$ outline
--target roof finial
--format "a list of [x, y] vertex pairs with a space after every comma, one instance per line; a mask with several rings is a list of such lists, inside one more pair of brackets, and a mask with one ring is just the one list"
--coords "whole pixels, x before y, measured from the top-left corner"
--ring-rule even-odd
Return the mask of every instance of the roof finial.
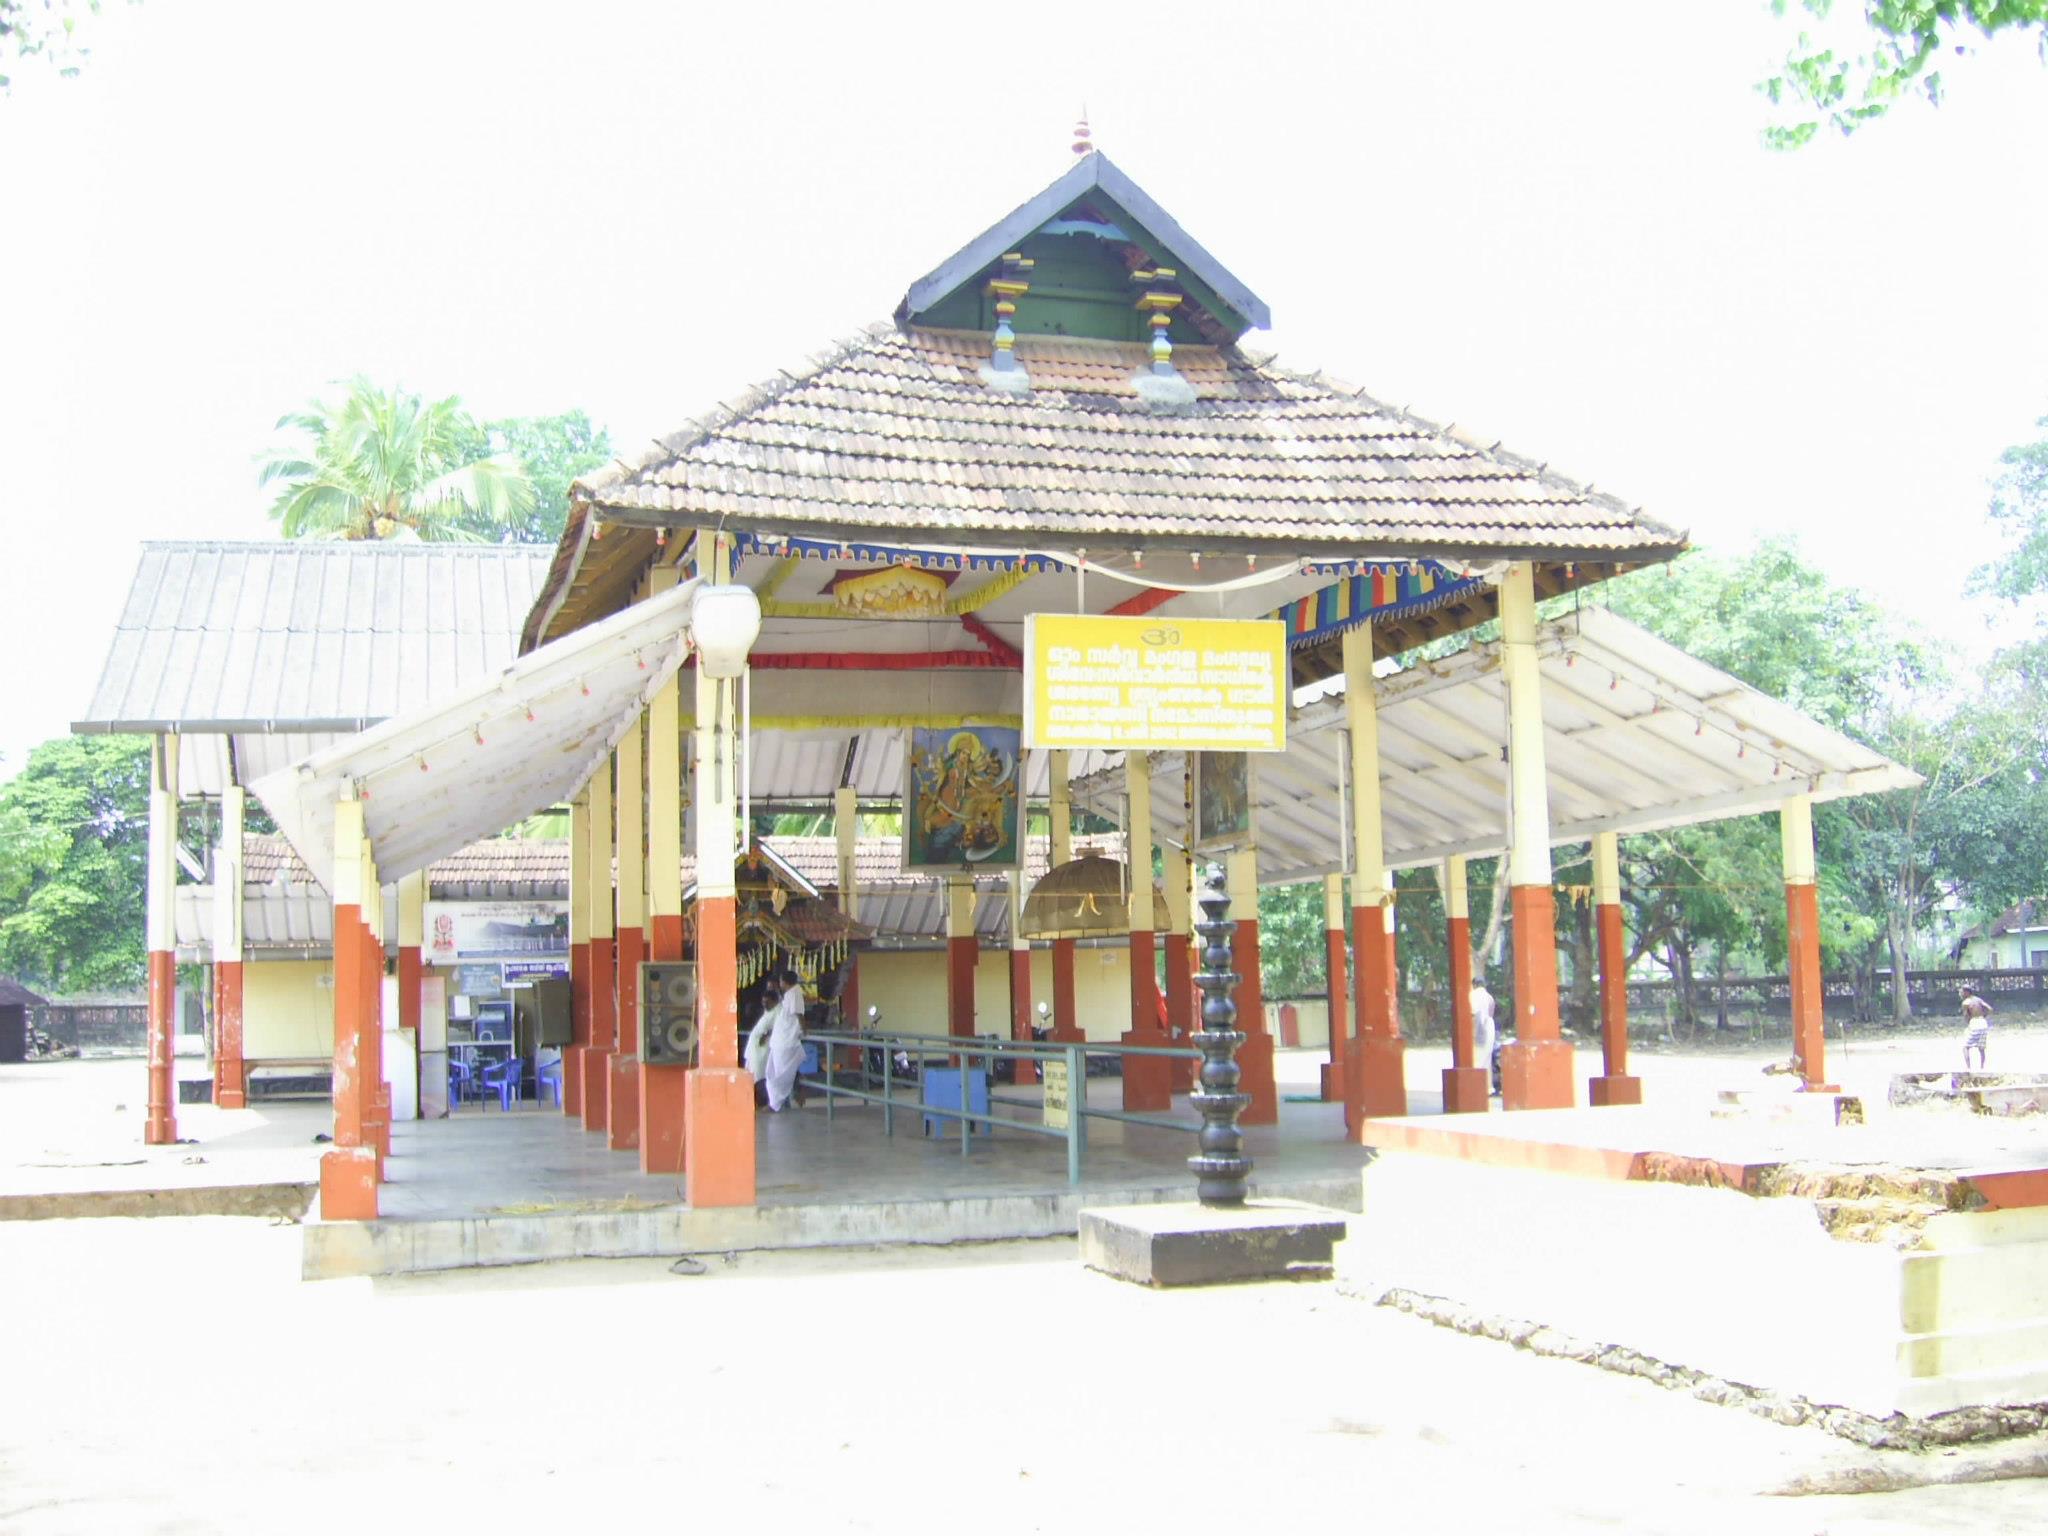
[[1074, 128], [1072, 150], [1076, 157], [1083, 157], [1093, 152], [1094, 148], [1091, 142], [1091, 132], [1085, 102], [1082, 113]]

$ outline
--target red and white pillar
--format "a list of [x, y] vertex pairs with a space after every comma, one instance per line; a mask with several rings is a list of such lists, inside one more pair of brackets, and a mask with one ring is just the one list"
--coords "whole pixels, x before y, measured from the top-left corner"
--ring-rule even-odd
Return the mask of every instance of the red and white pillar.
[[1372, 631], [1368, 625], [1348, 630], [1342, 638], [1352, 803], [1352, 924], [1355, 1000], [1354, 1032], [1347, 1048], [1347, 1127], [1355, 1133], [1363, 1118], [1406, 1115], [1405, 1044], [1400, 1035], [1389, 929], [1393, 896], [1385, 868], [1376, 697], [1374, 681]]
[[1348, 1047], [1347, 1032], [1351, 1013], [1344, 875], [1330, 872], [1324, 880], [1326, 992], [1328, 1021], [1327, 1060], [1320, 1071], [1320, 1096], [1326, 1103], [1343, 1101]]
[[1447, 939], [1451, 993], [1453, 1066], [1442, 1073], [1443, 1106], [1446, 1113], [1487, 1112], [1490, 1108], [1491, 1063], [1477, 1060], [1471, 999], [1473, 973], [1466, 858], [1454, 855], [1444, 861], [1442, 875], [1444, 904], [1447, 916]]
[[[647, 711], [647, 731], [649, 958], [657, 962], [683, 960], [685, 944], [681, 873], [683, 822], [681, 788], [680, 676], [671, 676], [652, 698]], [[642, 1063], [639, 1069], [639, 1166], [644, 1173], [677, 1174], [684, 1170], [685, 1068], [679, 1065]], [[656, 595], [672, 589], [678, 580], [675, 566], [663, 564], [649, 574], [649, 593]]]
[[1594, 894], [1602, 1025], [1603, 1065], [1602, 1075], [1589, 1079], [1589, 1103], [1598, 1106], [1641, 1103], [1641, 1081], [1628, 1073], [1627, 945], [1621, 905], [1618, 834], [1598, 832], [1593, 839]]
[[152, 738], [146, 902], [148, 1012], [146, 1145], [176, 1144], [175, 1028], [176, 986], [174, 907], [176, 878], [179, 737], [171, 733]]
[[[1017, 869], [1008, 874], [1008, 955], [1011, 1040], [1023, 1043], [1032, 1041], [1032, 985], [1030, 944], [1022, 929], [1025, 894], [1023, 869]], [[1036, 1059], [1020, 1057], [1015, 1060], [1015, 1084], [1022, 1086], [1034, 1084], [1041, 1079]]]
[[228, 784], [222, 790], [220, 835], [214, 858], [213, 968], [214, 1006], [214, 1104], [227, 1110], [247, 1107], [246, 1065], [244, 1056], [243, 987], [243, 840], [246, 792], [239, 784]]
[[644, 714], [633, 719], [616, 750], [616, 1051], [608, 1062], [606, 1125], [610, 1150], [636, 1151], [639, 1140], [639, 972], [646, 956], [645, 795], [643, 746], [645, 737]]
[[334, 821], [333, 900], [333, 954], [334, 1040], [332, 1073], [333, 1143], [321, 1158], [321, 1216], [327, 1220], [365, 1220], [377, 1218], [381, 1169], [374, 1129], [379, 995], [382, 989], [371, 968], [372, 942], [364, 911], [380, 899], [363, 833], [362, 805], [352, 798], [337, 801]]
[[956, 1038], [969, 1038], [976, 1033], [975, 981], [979, 952], [975, 923], [977, 895], [972, 877], [955, 877], [946, 880], [947, 1007], [948, 1033]]
[[[857, 789], [843, 785], [834, 791], [834, 814], [839, 910], [849, 920], [858, 921], [859, 902], [857, 853], [858, 849], [858, 808]], [[839, 996], [841, 1030], [858, 1031], [863, 1025], [860, 1008], [858, 948], [849, 947], [845, 978]]]
[[1513, 927], [1516, 1040], [1502, 1051], [1502, 1101], [1505, 1109], [1570, 1107], [1575, 1101], [1572, 1045], [1561, 1037], [1540, 666], [1536, 650], [1533, 564], [1518, 561], [1502, 576], [1499, 587], [1502, 671], [1508, 699], [1511, 790], [1510, 903]]
[[423, 1008], [423, 982], [424, 908], [428, 885], [427, 871], [420, 870], [401, 878], [397, 885], [397, 1001], [399, 1030], [406, 1032], [415, 1074], [413, 1101], [417, 1118], [419, 1097], [417, 1082], [420, 1061], [419, 1032]]
[[1239, 1090], [1252, 1100], [1239, 1118], [1243, 1124], [1277, 1124], [1278, 1106], [1273, 1037], [1267, 1029], [1263, 1008], [1258, 911], [1257, 863], [1255, 846], [1230, 850], [1226, 860], [1227, 886], [1233, 915], [1232, 966], [1239, 978], [1236, 991], [1237, 1027], [1247, 1037], [1237, 1055], [1241, 1073]]
[[[1057, 938], [1052, 941], [1053, 1003], [1052, 1040], [1078, 1043], [1085, 1038], [1078, 1025], [1075, 965], [1075, 944], [1072, 938]], [[1070, 781], [1070, 760], [1068, 751], [1055, 749], [1049, 752], [1049, 793], [1050, 865], [1056, 869], [1072, 860]]]
[[1810, 796], [1800, 795], [1784, 802], [1780, 810], [1782, 859], [1788, 917], [1788, 958], [1794, 1051], [1807, 1090], [1834, 1093], [1835, 1087], [1827, 1082], [1817, 889], [1817, 868]]
[[562, 1110], [568, 1116], [581, 1120], [585, 1059], [591, 1038], [592, 982], [590, 958], [590, 856], [591, 824], [588, 786], [571, 799], [569, 831], [569, 944], [571, 995], [571, 1043], [563, 1050]]
[[[1186, 1048], [1197, 1027], [1190, 929], [1192, 910], [1192, 865], [1183, 847], [1162, 841], [1163, 885], [1169, 912], [1169, 929], [1163, 938], [1163, 962], [1169, 1043]], [[1196, 1064], [1192, 1059], [1168, 1058], [1168, 1074], [1171, 1093], [1182, 1094], [1193, 1091]]]
[[[1144, 751], [1126, 753], [1126, 852], [1129, 892], [1129, 965], [1130, 1027], [1122, 1036], [1123, 1045], [1159, 1049], [1170, 1043], [1160, 1023], [1161, 1002], [1154, 964], [1154, 884], [1152, 876], [1153, 835], [1150, 766]], [[1168, 1058], [1161, 1056], [1132, 1056], [1125, 1058], [1122, 1085], [1125, 1112], [1163, 1112], [1170, 1109], [1172, 1089]]]
[[581, 1108], [584, 1129], [601, 1134], [607, 1133], [611, 1063], [616, 1047], [617, 985], [614, 943], [616, 896], [614, 887], [615, 829], [613, 813], [612, 762], [608, 754], [589, 782], [586, 793], [589, 810], [588, 857], [588, 928], [590, 995], [590, 1033], [583, 1061]]
[[[700, 664], [695, 671], [693, 809], [695, 822], [696, 932], [700, 1019], [699, 1065], [685, 1074], [684, 1155], [689, 1202], [694, 1207], [753, 1205], [756, 1197], [754, 1079], [739, 1063], [736, 922], [737, 797], [743, 746], [737, 735], [739, 679], [713, 679]], [[699, 574], [711, 585], [731, 582], [731, 538], [705, 529], [696, 535]]]

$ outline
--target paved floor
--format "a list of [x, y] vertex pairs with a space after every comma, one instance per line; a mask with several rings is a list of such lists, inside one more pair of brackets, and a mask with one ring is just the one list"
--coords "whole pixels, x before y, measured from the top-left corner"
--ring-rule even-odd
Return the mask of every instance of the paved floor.
[[1900, 1532], [2037, 1531], [2048, 1516], [2048, 1483], [2033, 1479], [1815, 1497], [1798, 1492], [2042, 1469], [2040, 1443], [1946, 1456], [1882, 1455], [1570, 1363], [1539, 1359], [1299, 1283], [1176, 1293], [1143, 1292], [1080, 1269], [1071, 1242], [707, 1257], [708, 1273], [684, 1278], [646, 1259], [300, 1286], [292, 1230], [219, 1219], [0, 1224], [0, 1263], [12, 1318], [0, 1404], [0, 1532], [191, 1536], [211, 1532], [542, 1531], [704, 1527], [772, 1531], [1317, 1531], [1898, 1536]]

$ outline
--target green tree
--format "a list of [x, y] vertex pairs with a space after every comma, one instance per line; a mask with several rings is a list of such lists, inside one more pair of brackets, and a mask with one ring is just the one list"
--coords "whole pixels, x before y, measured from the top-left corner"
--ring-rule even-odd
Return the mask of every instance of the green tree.
[[[1978, 570], [1972, 588], [2017, 602], [2048, 592], [2048, 436], [2039, 440], [2010, 447], [2000, 457], [2001, 471], [1995, 482], [1989, 513], [2006, 546], [1997, 559]], [[2036, 421], [2036, 427], [2048, 432], [2048, 416]]]
[[[1899, 101], [1917, 93], [1936, 105], [1942, 100], [1943, 80], [1935, 61], [1946, 50], [1966, 55], [1977, 41], [2005, 32], [2034, 32], [2044, 58], [2048, 60], [2048, 0], [1851, 0], [1861, 19], [1843, 21], [1817, 35], [1803, 24], [1780, 69], [1759, 87], [1774, 105], [1793, 107], [1793, 121], [1766, 129], [1766, 142], [1777, 148], [1792, 148], [1809, 142], [1825, 124], [1847, 135], [1884, 115]], [[1797, 0], [1797, 9], [1823, 28], [1836, 19], [1836, 0]], [[1771, 0], [1772, 11], [1781, 17], [1794, 8], [1793, 0]]]
[[100, 13], [103, 0], [0, 0], [0, 95], [11, 89], [13, 61], [39, 59], [65, 77], [77, 76], [89, 51], [79, 38], [79, 24], [84, 17]]
[[558, 543], [565, 528], [569, 506], [569, 487], [576, 478], [606, 463], [613, 456], [608, 430], [593, 425], [585, 412], [574, 410], [550, 416], [499, 418], [481, 424], [464, 450], [470, 458], [512, 459], [522, 467], [533, 489], [533, 506], [522, 516], [493, 520], [473, 513], [458, 517], [457, 523], [489, 541], [547, 544]]
[[22, 772], [0, 788], [0, 840], [9, 851], [0, 857], [0, 970], [59, 991], [131, 988], [144, 978], [144, 885], [147, 851], [149, 748], [147, 738], [124, 736], [59, 737], [35, 748]]
[[308, 410], [281, 417], [277, 428], [299, 433], [303, 441], [272, 453], [261, 469], [258, 483], [282, 486], [270, 510], [286, 537], [354, 540], [411, 537], [431, 541], [485, 542], [491, 530], [517, 525], [534, 513], [534, 490], [519, 462], [509, 454], [473, 456], [480, 430], [453, 396], [433, 402], [401, 390], [381, 390], [358, 376], [337, 403], [315, 402]]

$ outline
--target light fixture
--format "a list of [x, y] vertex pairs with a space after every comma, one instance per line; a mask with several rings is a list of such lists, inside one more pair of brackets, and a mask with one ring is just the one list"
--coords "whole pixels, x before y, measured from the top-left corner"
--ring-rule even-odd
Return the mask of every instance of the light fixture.
[[700, 587], [693, 600], [689, 622], [690, 637], [704, 676], [715, 678], [736, 678], [745, 671], [747, 656], [760, 631], [761, 615], [758, 598], [750, 588], [735, 584]]

